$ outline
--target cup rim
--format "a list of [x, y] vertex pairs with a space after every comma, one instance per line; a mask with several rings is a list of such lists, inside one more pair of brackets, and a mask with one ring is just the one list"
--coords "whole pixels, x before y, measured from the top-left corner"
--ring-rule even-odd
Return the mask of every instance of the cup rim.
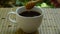
[[35, 18], [39, 17], [43, 15], [43, 9], [40, 8], [42, 7], [36, 6], [33, 7], [38, 7], [41, 11], [42, 12], [41, 15], [32, 17], [25, 17], [18, 14], [18, 10], [23, 7], [26, 7], [24, 6], [20, 6], [22, 7], [18, 7], [16, 10], [16, 15], [20, 16], [18, 17], [27, 18]]

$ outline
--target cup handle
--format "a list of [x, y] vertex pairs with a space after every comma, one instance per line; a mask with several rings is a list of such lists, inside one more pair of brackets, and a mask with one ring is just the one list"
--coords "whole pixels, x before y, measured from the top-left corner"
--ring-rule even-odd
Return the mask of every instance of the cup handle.
[[7, 17], [9, 17], [7, 19], [14, 23], [16, 23], [16, 20], [11, 19], [10, 16], [13, 14], [17, 14], [14, 12], [9, 12]]

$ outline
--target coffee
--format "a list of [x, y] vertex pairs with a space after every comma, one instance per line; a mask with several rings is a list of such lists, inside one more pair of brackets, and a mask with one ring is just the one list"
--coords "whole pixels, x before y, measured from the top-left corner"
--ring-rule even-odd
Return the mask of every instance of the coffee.
[[25, 11], [23, 12], [18, 14], [25, 17], [32, 17], [41, 15], [42, 14], [36, 11]]

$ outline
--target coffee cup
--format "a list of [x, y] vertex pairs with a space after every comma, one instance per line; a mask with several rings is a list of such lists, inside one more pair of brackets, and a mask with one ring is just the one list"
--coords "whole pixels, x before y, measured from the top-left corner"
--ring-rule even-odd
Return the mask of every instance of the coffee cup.
[[[28, 10], [25, 8], [25, 6], [23, 6], [16, 9], [16, 12], [10, 12], [8, 13], [8, 19], [14, 24], [14, 23], [18, 25], [16, 26], [17, 28], [16, 28], [16, 32], [20, 27], [23, 31], [27, 33], [32, 33], [32, 32], [35, 32], [39, 27], [41, 25], [42, 22], [42, 19], [43, 19], [43, 10], [40, 7], [34, 6], [32, 9]], [[32, 14], [34, 16], [28, 15], [28, 17], [27, 16], [24, 16], [28, 14], [26, 14], [22, 16], [22, 15], [19, 15], [24, 12], [27, 11], [28, 12], [28, 11], [32, 11], [34, 13], [33, 11], [40, 13], [39, 15], [34, 15]], [[15, 16], [16, 20], [11, 19], [11, 17], [10, 16], [14, 14], [16, 15], [16, 17]], [[28, 13], [29, 14], [29, 13]], [[35, 13], [36, 14], [36, 13]], [[30, 16], [31, 16], [31, 17]]]

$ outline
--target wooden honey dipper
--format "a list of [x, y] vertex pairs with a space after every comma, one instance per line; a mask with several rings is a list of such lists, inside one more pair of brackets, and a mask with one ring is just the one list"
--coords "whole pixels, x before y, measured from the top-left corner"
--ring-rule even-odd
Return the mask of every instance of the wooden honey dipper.
[[38, 3], [36, 2], [40, 2], [40, 0], [36, 0], [38, 1], [29, 1], [28, 4], [27, 2], [25, 6], [26, 8], [27, 9], [31, 9]]

